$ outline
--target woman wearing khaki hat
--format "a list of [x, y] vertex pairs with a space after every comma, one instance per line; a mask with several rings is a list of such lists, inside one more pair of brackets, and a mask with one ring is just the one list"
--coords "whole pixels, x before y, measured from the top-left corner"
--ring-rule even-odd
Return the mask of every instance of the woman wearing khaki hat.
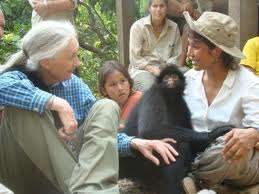
[[256, 143], [259, 142], [259, 78], [245, 68], [238, 65], [239, 60], [245, 57], [241, 51], [235, 46], [235, 42], [238, 36], [238, 27], [234, 20], [229, 16], [215, 12], [204, 12], [197, 21], [193, 21], [187, 12], [183, 12], [190, 29], [188, 36], [188, 56], [191, 60], [194, 68], [185, 74], [187, 83], [185, 94], [185, 99], [189, 107], [192, 114], [192, 121], [194, 129], [198, 131], [207, 131], [216, 127], [232, 124], [231, 125], [237, 126], [224, 136], [219, 138], [194, 160], [193, 173], [196, 178], [211, 186], [224, 182], [241, 187], [251, 185], [259, 182], [259, 152], [255, 150]]

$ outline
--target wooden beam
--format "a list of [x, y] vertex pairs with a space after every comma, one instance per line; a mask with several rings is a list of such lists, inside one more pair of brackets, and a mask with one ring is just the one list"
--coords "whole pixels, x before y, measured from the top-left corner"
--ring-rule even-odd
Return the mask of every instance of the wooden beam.
[[240, 35], [239, 33], [239, 41], [236, 45], [242, 49], [247, 40], [257, 35], [258, 31], [258, 13], [257, 0], [228, 0], [229, 6], [229, 15], [238, 23]]
[[118, 39], [119, 55], [119, 59], [120, 63], [125, 65], [128, 66], [129, 64], [129, 39], [130, 27], [134, 21], [135, 12], [136, 8], [135, 1], [133, 0], [116, 0], [116, 5], [117, 21]]

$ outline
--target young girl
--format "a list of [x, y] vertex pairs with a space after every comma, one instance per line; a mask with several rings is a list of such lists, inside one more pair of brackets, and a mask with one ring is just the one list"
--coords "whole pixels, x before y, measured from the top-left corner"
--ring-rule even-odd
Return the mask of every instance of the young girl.
[[133, 91], [132, 86], [133, 88], [133, 81], [130, 76], [127, 70], [120, 64], [116, 61], [106, 61], [100, 69], [99, 72], [98, 76], [99, 82], [99, 90], [101, 94], [105, 97], [109, 98], [117, 102], [121, 109], [121, 124], [123, 124], [126, 119], [133, 108], [137, 103], [141, 97], [142, 93], [138, 91]]
[[[163, 140], [155, 140], [141, 139], [136, 137], [132, 137], [128, 136], [124, 133], [118, 133], [118, 146], [120, 158], [119, 163], [119, 174], [120, 178], [140, 179], [143, 184], [146, 184], [147, 177], [156, 177], [160, 176], [159, 171], [160, 167], [160, 163], [158, 157], [153, 153], [156, 153], [163, 158], [164, 162], [170, 166], [173, 162], [178, 154], [171, 145], [176, 142], [172, 139], [167, 138]], [[121, 129], [125, 126], [122, 125], [125, 119], [127, 118], [134, 107], [137, 104], [141, 97], [142, 93], [138, 91], [133, 91], [132, 87], [133, 85], [133, 81], [130, 77], [126, 69], [116, 61], [107, 61], [102, 66], [99, 71], [99, 90], [101, 94], [105, 97], [109, 98], [117, 102], [121, 109], [121, 126], [118, 128]], [[169, 178], [164, 180], [164, 188], [171, 184], [167, 184], [171, 179]], [[133, 156], [130, 150], [134, 150], [134, 153], [140, 153]], [[168, 167], [164, 170], [167, 171]]]

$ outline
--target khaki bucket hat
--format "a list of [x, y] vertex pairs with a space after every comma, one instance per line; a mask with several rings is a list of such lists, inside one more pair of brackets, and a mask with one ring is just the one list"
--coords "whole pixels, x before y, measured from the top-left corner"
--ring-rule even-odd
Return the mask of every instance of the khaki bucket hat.
[[195, 31], [196, 32], [210, 41], [225, 52], [229, 54], [234, 57], [240, 58], [241, 59], [246, 57], [244, 55], [239, 48], [237, 48], [235, 44], [238, 37], [238, 28], [236, 22], [229, 16], [221, 13], [215, 12], [205, 12], [200, 16], [198, 20], [194, 21], [191, 17], [187, 11], [186, 10], [183, 14], [191, 30]]

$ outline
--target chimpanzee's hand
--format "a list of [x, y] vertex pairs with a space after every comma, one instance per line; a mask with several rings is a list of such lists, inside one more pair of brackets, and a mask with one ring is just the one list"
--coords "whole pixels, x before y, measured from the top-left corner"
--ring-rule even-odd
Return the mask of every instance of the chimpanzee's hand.
[[139, 151], [143, 156], [150, 160], [157, 165], [160, 165], [160, 161], [159, 160], [154, 154], [155, 153], [157, 153], [162, 157], [166, 164], [170, 164], [173, 160], [173, 163], [176, 159], [174, 158], [179, 155], [178, 154], [176, 150], [169, 144], [172, 143], [176, 143], [176, 141], [170, 138], [168, 138], [161, 140], [148, 140], [144, 139], [134, 138], [133, 140], [132, 138], [131, 144], [132, 148]]

